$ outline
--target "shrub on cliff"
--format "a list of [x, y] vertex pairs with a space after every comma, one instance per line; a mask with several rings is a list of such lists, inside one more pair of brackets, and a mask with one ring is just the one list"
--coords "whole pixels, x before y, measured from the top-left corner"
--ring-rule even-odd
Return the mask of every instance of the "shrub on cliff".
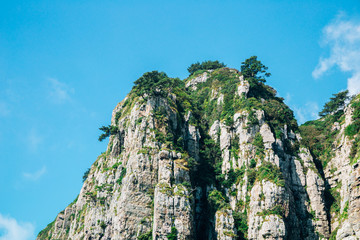
[[88, 176], [90, 172], [90, 168], [89, 168], [84, 172], [83, 177], [83, 182], [85, 182], [88, 177]]
[[201, 63], [197, 62], [193, 64], [190, 65], [187, 69], [190, 74], [191, 75], [200, 70], [211, 70], [225, 67], [227, 66], [223, 63], [220, 63], [220, 62], [216, 60], [217, 61], [212, 61], [208, 60]]
[[165, 97], [168, 93], [168, 92], [172, 92], [175, 88], [182, 87], [183, 87], [184, 84], [180, 79], [176, 78], [171, 78], [167, 76], [165, 72], [151, 71], [153, 72], [148, 72], [144, 73], [141, 77], [134, 82], [133, 93], [134, 91], [136, 95], [144, 97], [149, 96], [154, 96], [156, 95]]
[[270, 77], [271, 75], [272, 74], [267, 72], [268, 67], [261, 63], [261, 61], [257, 60], [257, 56], [253, 56], [243, 61], [241, 67], [241, 73], [243, 74], [244, 78], [248, 80], [250, 84], [252, 83], [256, 83], [260, 82], [264, 83], [266, 82], [265, 77]]
[[336, 94], [333, 94], [334, 97], [331, 97], [329, 102], [328, 102], [324, 105], [323, 109], [319, 114], [320, 117], [323, 117], [327, 115], [332, 113], [336, 113], [338, 111], [343, 110], [346, 104], [346, 100], [347, 102], [350, 98], [348, 94], [349, 93], [347, 89], [346, 91], [342, 91]]
[[102, 141], [111, 135], [115, 135], [118, 131], [118, 128], [116, 126], [112, 126], [111, 125], [107, 126], [103, 126], [98, 129], [104, 132], [104, 133], [100, 135], [98, 139], [101, 142]]

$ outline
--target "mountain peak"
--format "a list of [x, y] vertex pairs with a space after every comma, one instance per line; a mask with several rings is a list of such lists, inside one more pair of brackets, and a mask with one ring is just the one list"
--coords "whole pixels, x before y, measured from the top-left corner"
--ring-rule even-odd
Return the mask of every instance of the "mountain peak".
[[[332, 223], [333, 217], [327, 194], [333, 194], [329, 185], [336, 188], [332, 170], [324, 169], [312, 149], [300, 135], [299, 128], [291, 110], [284, 104], [283, 99], [276, 96], [276, 90], [265, 84], [266, 68], [254, 57], [243, 63], [250, 68], [256, 66], [253, 74], [243, 67], [241, 72], [217, 62], [214, 69], [208, 69], [214, 62], [198, 63], [190, 69], [190, 76], [184, 80], [169, 77], [163, 72], [154, 71], [146, 73], [138, 79], [128, 96], [116, 106], [112, 114], [111, 127], [106, 136], [110, 136], [107, 150], [97, 158], [89, 171], [78, 198], [56, 217], [55, 221], [38, 234], [38, 239], [310, 239], [329, 238], [335, 226], [343, 235], [351, 231], [340, 228], [342, 219], [337, 215], [338, 226]], [[355, 199], [341, 204], [343, 211], [347, 207], [349, 216], [355, 216]], [[340, 140], [347, 146], [354, 144], [349, 140]], [[353, 170], [346, 168], [350, 176]], [[346, 158], [349, 154], [345, 152], [342, 156]], [[357, 225], [350, 219], [349, 224]]]

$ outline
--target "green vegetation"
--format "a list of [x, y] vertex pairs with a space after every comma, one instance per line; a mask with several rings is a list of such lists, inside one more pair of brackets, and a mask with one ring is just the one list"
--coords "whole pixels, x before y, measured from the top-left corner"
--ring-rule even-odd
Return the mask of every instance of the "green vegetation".
[[115, 170], [122, 164], [122, 162], [118, 162], [114, 164], [111, 168]]
[[248, 177], [247, 191], [250, 192], [255, 182], [257, 177], [257, 173], [256, 169], [252, 168], [248, 168], [250, 169], [247, 169], [247, 179]]
[[276, 215], [281, 216], [279, 217], [284, 217], [285, 215], [285, 210], [284, 206], [280, 205], [276, 205], [272, 207], [273, 208], [263, 210], [262, 212], [258, 212], [257, 215], [261, 216]]
[[260, 181], [265, 180], [275, 183], [278, 186], [284, 187], [285, 183], [282, 172], [281, 173], [280, 168], [273, 164], [269, 162], [265, 161], [263, 161], [259, 168], [255, 169], [256, 164], [252, 163], [251, 162], [249, 168], [247, 169], [247, 173], [248, 183], [247, 190], [250, 192], [256, 180], [257, 181], [262, 182]]
[[[260, 133], [258, 133], [260, 132], [256, 133], [253, 141], [253, 145], [255, 146], [256, 150], [255, 154], [258, 156], [259, 156], [263, 159], [265, 155], [264, 152], [265, 150], [264, 146], [263, 139]], [[256, 163], [255, 164], [256, 166]]]
[[272, 182], [279, 186], [285, 187], [285, 183], [283, 177], [283, 176], [279, 168], [275, 165], [269, 162], [263, 162], [257, 170], [256, 173], [256, 179], [261, 182], [263, 180], [267, 180]]
[[175, 226], [174, 225], [171, 229], [171, 233], [167, 235], [168, 240], [175, 240], [179, 239], [177, 237], [178, 232]]
[[354, 123], [353, 123], [349, 125], [345, 128], [345, 135], [351, 137], [349, 138], [353, 138], [355, 134], [356, 135], [359, 132], [360, 128], [360, 124]]
[[323, 167], [326, 167], [328, 163], [333, 156], [334, 141], [339, 131], [333, 131], [332, 128], [334, 122], [339, 122], [343, 114], [341, 110], [334, 114], [330, 114], [319, 120], [309, 121], [300, 126], [300, 130], [302, 138], [301, 144], [309, 148], [309, 149], [316, 159], [319, 159], [321, 162]]
[[104, 132], [104, 133], [100, 135], [98, 139], [101, 142], [102, 141], [111, 135], [114, 135], [118, 133], [118, 128], [116, 126], [112, 126], [111, 125], [107, 126], [103, 126], [98, 129]]
[[88, 176], [90, 172], [90, 168], [88, 168], [84, 173], [82, 179], [84, 183], [88, 177]]
[[360, 137], [358, 137], [360, 136], [356, 137], [351, 148], [350, 153], [350, 157], [349, 155], [351, 163], [352, 164], [353, 164], [357, 162], [358, 158], [356, 157], [359, 151], [360, 143]]
[[352, 116], [353, 120], [355, 120], [360, 119], [360, 94], [359, 96], [354, 98], [352, 101], [351, 106], [354, 109], [353, 114], [353, 118]]
[[245, 166], [243, 166], [239, 169], [230, 169], [228, 173], [227, 174], [227, 178], [225, 181], [225, 177], [221, 174], [219, 178], [218, 178], [221, 182], [223, 187], [228, 188], [228, 189], [232, 187], [233, 184], [238, 184], [241, 179], [243, 179], [245, 172]]
[[[205, 123], [211, 126], [214, 121], [218, 119], [222, 120], [227, 126], [232, 126], [234, 120], [233, 117], [235, 113], [245, 110], [249, 113], [249, 126], [259, 124], [254, 110], [259, 109], [264, 110], [266, 119], [271, 128], [278, 131], [286, 124], [290, 129], [297, 130], [297, 124], [292, 111], [283, 103], [283, 99], [276, 97], [276, 91], [262, 82], [258, 81], [253, 81], [250, 85], [250, 89], [247, 97], [236, 95], [236, 87], [240, 82], [239, 78], [240, 74], [235, 71], [230, 71], [227, 69], [218, 69], [213, 71], [206, 82], [198, 84], [198, 90], [190, 92], [194, 105], [195, 110], [199, 116], [203, 116], [206, 121]], [[217, 102], [212, 96], [212, 91], [217, 91], [224, 96], [224, 100], [223, 104], [218, 104]], [[249, 79], [245, 78], [246, 80], [250, 81]]]
[[342, 219], [347, 219], [348, 217], [348, 211], [349, 205], [349, 201], [346, 201], [345, 205], [340, 217]]
[[[235, 86], [240, 82], [238, 73], [230, 71], [227, 69], [222, 68], [213, 71], [206, 82], [198, 84], [198, 90], [190, 92], [190, 97], [194, 105], [194, 109], [197, 116], [203, 116], [207, 119], [204, 127], [207, 128], [207, 124], [211, 125], [214, 120], [218, 119], [223, 120], [228, 126], [232, 125], [233, 121], [233, 116], [236, 111], [240, 109], [235, 103], [240, 99], [235, 97], [236, 88]], [[212, 90], [216, 90], [218, 95], [222, 94], [224, 98], [223, 104], [217, 104], [217, 100], [212, 98]]]
[[228, 71], [226, 73], [225, 71], [218, 75], [217, 74], [216, 79], [224, 84], [222, 85], [221, 92], [224, 96], [224, 102], [222, 111], [220, 115], [220, 119], [224, 119], [227, 126], [231, 126], [233, 123], [233, 117], [235, 113], [236, 109], [235, 104], [235, 93], [236, 89], [234, 86], [240, 81], [235, 77], [236, 75], [235, 74]]
[[193, 175], [193, 179], [195, 182], [195, 184], [201, 185], [205, 185], [211, 183], [215, 183], [217, 176], [221, 176], [221, 165], [222, 163], [220, 146], [218, 142], [217, 144], [212, 138], [207, 137], [207, 138], [202, 139], [200, 149], [200, 156], [201, 160], [198, 168], [202, 170], [202, 175], [194, 173]]
[[100, 185], [95, 186], [95, 190], [100, 192], [106, 190], [104, 191], [111, 192], [113, 191], [113, 186], [114, 185], [105, 183], [103, 184], [99, 186]]
[[255, 169], [256, 164], [250, 163], [250, 168], [247, 169], [247, 176], [248, 180], [247, 191], [250, 192], [255, 182], [256, 181], [262, 182], [260, 181], [265, 180], [275, 183], [276, 185], [284, 187], [285, 186], [285, 182], [283, 178], [282, 171], [281, 173], [280, 168], [273, 164], [269, 162], [265, 161], [263, 161], [259, 168]]
[[[145, 73], [142, 77], [135, 81], [135, 85], [129, 95], [127, 100], [123, 104], [122, 109], [118, 115], [122, 116], [134, 106], [134, 102], [143, 102], [150, 98], [154, 98], [161, 97], [163, 102], [165, 100], [170, 108], [166, 108], [162, 105], [153, 110], [152, 114], [156, 121], [156, 127], [149, 130], [155, 133], [155, 139], [158, 143], [159, 147], [175, 150], [182, 153], [187, 151], [184, 148], [183, 132], [180, 126], [182, 126], [185, 118], [185, 114], [194, 111], [189, 94], [186, 90], [185, 86], [185, 82], [177, 78], [170, 78], [165, 73], [154, 71]], [[177, 118], [175, 124], [172, 119], [168, 119], [169, 113], [176, 114]], [[139, 125], [143, 118], [139, 118], [135, 123]], [[176, 125], [177, 129], [173, 129], [174, 125]], [[195, 120], [191, 117], [191, 121]]]
[[104, 231], [107, 226], [105, 222], [103, 221], [101, 221], [100, 224], [100, 228]]
[[349, 136], [350, 138], [354, 138], [352, 146], [350, 152], [350, 158], [351, 164], [352, 164], [356, 163], [359, 159], [358, 153], [360, 152], [360, 94], [358, 97], [354, 98], [352, 102], [351, 101], [351, 106], [353, 109], [353, 115], [352, 117], [353, 123], [346, 127], [345, 130], [345, 135]]
[[256, 163], [255, 159], [251, 159], [249, 166], [251, 168], [255, 168], [257, 163]]
[[308, 212], [309, 218], [314, 219], [316, 219], [316, 212], [314, 210], [310, 210], [312, 211]]
[[329, 114], [331, 114], [335, 113], [339, 111], [343, 111], [344, 108], [347, 100], [351, 99], [350, 98], [348, 95], [348, 90], [333, 94], [334, 97], [331, 97], [329, 102], [328, 102], [324, 105], [323, 109], [319, 114], [320, 117], [323, 117]]
[[184, 85], [183, 81], [177, 78], [171, 78], [167, 76], [164, 72], [153, 71], [144, 73], [141, 77], [134, 82], [134, 86], [132, 91], [135, 95], [143, 97], [146, 100], [148, 96], [158, 96], [167, 97], [168, 93], [173, 91], [172, 90], [180, 85]]
[[[315, 158], [320, 160], [324, 169], [332, 157], [334, 153], [332, 150], [335, 146], [335, 141], [339, 131], [331, 129], [335, 122], [344, 123], [344, 105], [349, 98], [347, 90], [334, 95], [329, 102], [325, 104], [323, 111], [318, 114], [323, 117], [321, 119], [307, 122], [300, 127], [300, 131], [303, 138], [301, 143], [305, 146], [308, 147]], [[356, 157], [359, 149], [358, 143], [360, 139], [359, 137], [360, 127], [360, 97], [356, 97], [349, 103], [354, 110], [352, 118], [353, 122], [345, 128], [345, 135], [351, 138], [351, 139], [355, 137], [350, 153], [350, 159], [353, 164], [357, 161]]]
[[247, 214], [245, 210], [245, 212], [241, 212], [239, 209], [238, 211], [234, 211], [233, 214], [235, 228], [237, 229], [237, 239], [239, 240], [243, 240], [247, 239], [248, 229]]
[[152, 240], [152, 230], [149, 230], [149, 231], [145, 233], [140, 235], [140, 236], [137, 237], [137, 240]]
[[204, 70], [212, 70], [225, 67], [227, 66], [223, 63], [220, 63], [220, 62], [216, 60], [217, 61], [212, 61], [208, 60], [210, 61], [205, 61], [201, 63], [197, 62], [193, 64], [190, 65], [187, 69], [190, 74], [191, 75], [199, 71]]
[[97, 197], [97, 191], [93, 191], [95, 192], [86, 192], [85, 195], [89, 197], [89, 200], [94, 201], [96, 201]]
[[228, 199], [219, 191], [215, 189], [213, 189], [209, 194], [209, 200], [211, 208], [215, 211], [221, 209], [228, 208], [230, 207], [228, 203]]
[[232, 237], [233, 238], [237, 236], [234, 232], [230, 231], [225, 231], [223, 232], [225, 236]]
[[260, 62], [262, 61], [257, 60], [257, 56], [253, 56], [243, 61], [241, 67], [241, 72], [246, 79], [249, 80], [250, 84], [259, 82], [264, 83], [266, 82], [265, 77], [270, 77], [271, 75], [272, 74], [265, 71], [269, 68], [267, 67]]
[[270, 124], [270, 126], [276, 133], [276, 138], [281, 139], [282, 134], [280, 129], [286, 124], [289, 128], [295, 131], [297, 131], [298, 127], [296, 119], [295, 119], [293, 111], [287, 106], [283, 103], [283, 98], [275, 97], [275, 96], [271, 98], [266, 100], [263, 104], [262, 109], [263, 109], [265, 113], [265, 117], [266, 121]]
[[50, 233], [54, 226], [56, 218], [55, 220], [47, 225], [46, 228], [45, 228], [41, 231], [39, 233], [37, 237], [42, 240], [48, 240], [52, 239], [52, 234]]
[[126, 174], [126, 168], [123, 168], [121, 171], [120, 177], [119, 178], [116, 182], [120, 185], [122, 184], [122, 181]]
[[336, 240], [336, 236], [339, 229], [339, 227], [336, 228], [336, 229], [332, 231], [330, 236], [329, 240]]
[[[354, 111], [353, 112], [352, 120], [353, 120], [352, 124], [348, 125], [345, 129], [345, 135], [350, 137], [351, 138], [352, 138], [360, 132], [360, 97], [356, 98], [352, 101], [351, 106], [352, 107]], [[359, 141], [354, 141], [357, 142]]]
[[341, 187], [341, 182], [338, 182], [338, 183], [335, 187], [330, 189], [330, 193], [333, 198], [330, 209], [330, 213], [335, 213], [337, 216], [340, 212], [341, 205], [340, 207], [341, 201], [340, 189]]

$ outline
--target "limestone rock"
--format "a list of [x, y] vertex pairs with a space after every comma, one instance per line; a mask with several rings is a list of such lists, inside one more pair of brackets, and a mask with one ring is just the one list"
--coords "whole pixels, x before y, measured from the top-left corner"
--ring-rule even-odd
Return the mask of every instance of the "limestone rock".
[[191, 88], [194, 90], [198, 89], [197, 88], [197, 84], [202, 83], [207, 81], [205, 80], [207, 80], [209, 76], [208, 72], [205, 72], [199, 75], [187, 82], [185, 86], [188, 88], [190, 87]]
[[[174, 237], [180, 240], [205, 239], [256, 239], [313, 240], [334, 237], [338, 239], [360, 239], [360, 159], [349, 160], [355, 141], [344, 134], [345, 128], [353, 122], [352, 117], [354, 110], [347, 106], [343, 119], [332, 126], [334, 133], [333, 154], [323, 170], [321, 164], [303, 144], [296, 123], [285, 119], [272, 119], [272, 115], [264, 105], [275, 102], [278, 106], [290, 111], [269, 87], [264, 88], [267, 94], [247, 99], [251, 86], [236, 69], [221, 68], [214, 71], [210, 70], [185, 80], [186, 89], [178, 89], [175, 85], [165, 90], [159, 86], [151, 93], [132, 92], [116, 106], [112, 114], [111, 123], [118, 130], [110, 136], [107, 149], [94, 162], [77, 198], [56, 217], [55, 221], [41, 232], [36, 239], [115, 239], [166, 239]], [[334, 207], [329, 206], [328, 193], [339, 195], [337, 212], [331, 212]], [[233, 97], [234, 105], [229, 107], [225, 101], [229, 96]]]

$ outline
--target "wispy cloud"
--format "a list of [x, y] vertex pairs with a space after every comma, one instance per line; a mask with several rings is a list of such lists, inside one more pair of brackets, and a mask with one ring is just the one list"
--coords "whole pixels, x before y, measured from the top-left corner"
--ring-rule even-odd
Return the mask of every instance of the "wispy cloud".
[[330, 48], [330, 53], [329, 57], [321, 57], [317, 66], [312, 73], [314, 78], [320, 78], [326, 72], [335, 66], [339, 67], [341, 71], [351, 73], [351, 77], [347, 79], [347, 87], [351, 95], [352, 94], [360, 93], [360, 23], [359, 19], [349, 19], [344, 13], [340, 13], [334, 20], [323, 29], [323, 45]]
[[32, 128], [28, 133], [26, 138], [25, 140], [29, 150], [33, 152], [36, 152], [39, 146], [43, 141], [43, 137], [38, 133], [36, 129]]
[[307, 102], [304, 107], [294, 107], [294, 112], [296, 117], [297, 117], [299, 124], [301, 124], [307, 121], [316, 119], [320, 116], [318, 116], [319, 108], [318, 104], [315, 102]]
[[284, 101], [288, 106], [290, 104], [292, 97], [293, 96], [289, 93], [286, 93], [286, 96], [284, 97]]
[[34, 226], [30, 223], [19, 223], [16, 219], [9, 217], [4, 216], [0, 213], [0, 232], [4, 233], [0, 235], [0, 240], [26, 240], [35, 239], [34, 230]]
[[29, 180], [34, 181], [35, 181], [41, 178], [47, 171], [46, 166], [43, 166], [42, 168], [37, 171], [31, 173], [27, 172], [25, 172], [23, 173], [23, 177]]
[[49, 94], [48, 96], [49, 98], [53, 103], [60, 104], [64, 103], [71, 100], [71, 94], [75, 93], [74, 92], [74, 89], [70, 87], [66, 84], [54, 78], [49, 78], [47, 79], [50, 85]]

